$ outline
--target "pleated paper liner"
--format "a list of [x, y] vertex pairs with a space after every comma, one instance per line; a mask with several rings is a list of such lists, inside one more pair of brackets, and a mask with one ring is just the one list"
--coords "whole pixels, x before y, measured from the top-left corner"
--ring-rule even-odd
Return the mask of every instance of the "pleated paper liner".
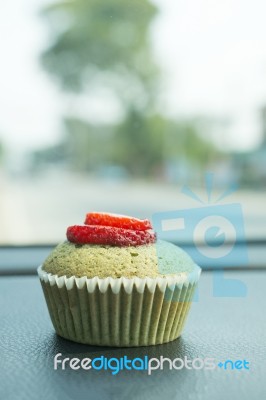
[[196, 265], [191, 274], [183, 273], [165, 277], [147, 278], [142, 279], [138, 278], [111, 278], [101, 279], [97, 277], [90, 279], [86, 277], [79, 278], [53, 275], [42, 270], [42, 265], [37, 269], [53, 325], [57, 334], [65, 338], [76, 342], [93, 345], [126, 347], [155, 345], [165, 343], [173, 340], [180, 336], [190, 307], [194, 291], [200, 276], [201, 269]]

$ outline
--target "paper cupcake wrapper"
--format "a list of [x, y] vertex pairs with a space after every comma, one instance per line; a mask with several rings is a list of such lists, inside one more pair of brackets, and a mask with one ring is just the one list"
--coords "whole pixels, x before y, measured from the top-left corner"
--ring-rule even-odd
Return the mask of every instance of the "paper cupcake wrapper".
[[196, 265], [192, 273], [188, 274], [182, 273], [172, 276], [140, 279], [136, 277], [131, 279], [123, 278], [111, 278], [101, 279], [97, 277], [90, 279], [86, 277], [79, 278], [53, 275], [42, 270], [42, 266], [39, 266], [38, 273], [53, 325], [57, 334], [65, 338], [76, 342], [93, 345], [126, 347], [154, 345], [169, 342], [180, 336], [190, 307], [194, 291], [200, 276], [201, 269]]

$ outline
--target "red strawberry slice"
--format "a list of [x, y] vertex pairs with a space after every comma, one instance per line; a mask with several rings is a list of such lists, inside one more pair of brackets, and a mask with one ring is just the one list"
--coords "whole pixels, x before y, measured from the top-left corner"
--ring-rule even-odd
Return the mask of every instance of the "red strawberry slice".
[[155, 232], [151, 230], [141, 231], [136, 231], [128, 229], [107, 226], [85, 225], [75, 225], [68, 227], [67, 232], [67, 239], [71, 242], [78, 244], [100, 244], [104, 245], [127, 246], [135, 246], [148, 244], [156, 242], [156, 236]]
[[93, 212], [86, 214], [85, 225], [93, 225], [108, 226], [126, 229], [129, 229], [143, 231], [147, 230], [152, 229], [152, 225], [148, 219], [143, 220], [131, 217], [115, 214]]

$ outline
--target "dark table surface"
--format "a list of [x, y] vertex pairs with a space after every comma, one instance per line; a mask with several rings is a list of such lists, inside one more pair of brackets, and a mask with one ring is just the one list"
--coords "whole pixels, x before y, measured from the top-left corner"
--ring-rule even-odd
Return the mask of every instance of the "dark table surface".
[[[58, 337], [54, 332], [48, 313], [38, 277], [0, 277], [0, 400], [38, 400], [85, 399], [154, 399], [242, 399], [266, 399], [266, 393], [266, 288], [266, 271], [233, 272], [225, 273], [226, 278], [242, 279], [248, 290], [246, 298], [229, 298], [213, 297], [213, 272], [203, 272], [199, 287], [199, 300], [194, 302], [182, 337], [171, 343], [157, 346], [134, 348], [104, 348], [76, 344]], [[172, 370], [166, 369], [155, 371], [149, 376], [146, 371], [122, 371], [113, 376], [111, 371], [53, 370], [53, 358], [58, 353], [62, 353], [63, 357], [93, 358], [103, 355], [107, 357], [119, 357], [126, 355], [130, 358], [147, 356], [152, 357], [187, 358], [209, 357], [219, 361], [244, 359], [248, 361], [250, 369], [236, 370], [217, 368], [213, 370]]]

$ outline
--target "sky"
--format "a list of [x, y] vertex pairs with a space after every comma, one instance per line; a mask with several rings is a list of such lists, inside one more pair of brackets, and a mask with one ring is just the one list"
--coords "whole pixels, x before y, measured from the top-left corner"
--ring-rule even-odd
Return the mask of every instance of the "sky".
[[[218, 144], [229, 149], [246, 150], [257, 146], [261, 139], [261, 123], [259, 111], [266, 102], [266, 0], [154, 0], [160, 9], [151, 31], [155, 56], [164, 71], [164, 84], [161, 96], [161, 106], [164, 113], [177, 117], [205, 116], [227, 121], [223, 128], [215, 132], [214, 139]], [[47, 46], [48, 28], [38, 12], [48, 0], [10, 0], [1, 4], [0, 23], [0, 106], [0, 137], [9, 148], [20, 151], [55, 143], [62, 134], [60, 120], [66, 109], [69, 99], [56, 85], [41, 67], [38, 58], [41, 52]], [[78, 111], [88, 116], [102, 116], [102, 108], [109, 109], [105, 119], [111, 119], [118, 111], [114, 104], [113, 109], [103, 106], [101, 96], [93, 102], [89, 99], [80, 102]]]

